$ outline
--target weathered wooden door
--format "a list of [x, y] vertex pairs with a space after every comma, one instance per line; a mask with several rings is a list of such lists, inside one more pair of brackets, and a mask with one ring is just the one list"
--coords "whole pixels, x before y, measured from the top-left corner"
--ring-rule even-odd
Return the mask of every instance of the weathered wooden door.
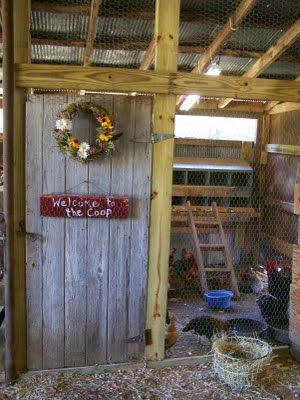
[[[143, 357], [144, 345], [139, 339], [144, 337], [148, 246], [149, 207], [150, 191], [151, 161], [150, 129], [151, 98], [128, 98], [123, 96], [81, 97], [40, 95], [31, 97], [27, 104], [26, 151], [26, 220], [27, 242], [27, 327], [28, 369], [34, 370], [72, 366], [79, 366], [138, 360]], [[112, 157], [93, 161], [87, 165], [68, 158], [59, 152], [52, 134], [55, 124], [55, 116], [65, 103], [91, 100], [107, 108], [115, 119], [117, 130], [124, 133], [117, 143], [117, 150]], [[118, 195], [130, 197], [130, 215], [128, 219], [119, 220], [40, 217], [39, 195], [53, 193]], [[94, 131], [93, 122], [84, 114], [74, 120], [74, 133], [78, 135], [85, 130]]]

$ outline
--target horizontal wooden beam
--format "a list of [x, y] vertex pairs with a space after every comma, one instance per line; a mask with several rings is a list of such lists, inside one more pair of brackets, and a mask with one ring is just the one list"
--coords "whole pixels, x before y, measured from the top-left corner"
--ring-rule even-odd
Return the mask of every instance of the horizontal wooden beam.
[[266, 206], [279, 209], [282, 211], [289, 212], [287, 213], [295, 214], [294, 207], [294, 203], [290, 202], [280, 201], [281, 200], [276, 200], [270, 197], [265, 197], [264, 196], [263, 201], [265, 205]]
[[99, 91], [120, 92], [138, 92], [162, 94], [171, 94], [178, 95], [195, 93], [203, 96], [222, 97], [228, 97], [244, 99], [271, 100], [300, 102], [300, 82], [281, 80], [264, 79], [198, 75], [189, 73], [171, 73], [155, 71], [144, 71], [133, 69], [88, 67], [59, 65], [36, 64], [15, 64], [16, 87], [44, 89], [59, 89], [78, 90], [82, 89]]
[[285, 241], [268, 234], [262, 234], [262, 239], [265, 245], [286, 256], [290, 258], [292, 258], [293, 252], [293, 248], [294, 244]]
[[237, 148], [241, 148], [242, 146], [242, 142], [240, 141], [224, 140], [212, 140], [200, 139], [176, 138], [175, 140], [175, 144], [178, 145], [194, 145], [206, 147], [222, 147]]
[[213, 158], [209, 158], [187, 157], [174, 157], [173, 162], [173, 164], [194, 164], [192, 165], [200, 164], [198, 165], [220, 166], [233, 167], [231, 166], [238, 167], [249, 167], [249, 163], [241, 159], [229, 159]]
[[300, 82], [284, 80], [262, 79], [198, 75], [189, 73], [177, 72], [172, 73], [155, 71], [143, 71], [135, 69], [87, 67], [64, 65], [32, 64], [15, 64], [16, 86], [24, 88], [51, 89], [59, 89], [78, 90], [82, 89], [99, 91], [120, 92], [135, 92], [179, 95], [192, 93], [204, 96], [223, 97], [228, 96], [241, 99], [272, 100], [300, 102]]
[[272, 114], [284, 113], [293, 111], [300, 110], [300, 103], [286, 102], [282, 103], [280, 103], [275, 105], [269, 112], [269, 114], [274, 115]]
[[[238, 213], [236, 214], [244, 213], [254, 215], [258, 215], [254, 208], [250, 207], [218, 207], [218, 210], [219, 214], [227, 213], [232, 214]], [[191, 208], [192, 212], [196, 214], [194, 215], [201, 214], [207, 214], [212, 212], [213, 210], [211, 206], [193, 206], [192, 204]], [[186, 206], [174, 205], [172, 207], [172, 215], [176, 213], [178, 214], [182, 213], [186, 214], [187, 213]]]
[[172, 196], [183, 197], [189, 196], [194, 197], [223, 197], [221, 198], [250, 197], [251, 195], [251, 189], [246, 187], [228, 186], [208, 186], [186, 185], [173, 185]]
[[295, 145], [275, 144], [267, 144], [265, 148], [266, 152], [271, 153], [282, 154], [287, 155], [300, 156], [300, 146]]
[[[280, 103], [277, 101], [273, 101], [266, 103], [264, 107], [265, 111], [271, 112], [270, 111], [278, 104]], [[294, 80], [296, 81], [300, 81], [300, 77], [298, 77]]]

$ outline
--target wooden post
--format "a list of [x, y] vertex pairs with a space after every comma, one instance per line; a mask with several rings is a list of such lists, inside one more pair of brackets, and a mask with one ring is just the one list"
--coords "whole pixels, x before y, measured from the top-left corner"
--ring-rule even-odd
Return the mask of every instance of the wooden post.
[[[174, 129], [174, 120], [176, 105], [176, 95], [156, 95], [154, 102], [153, 115], [153, 134], [158, 136], [164, 134], [170, 135], [169, 139], [157, 142], [153, 146], [152, 194], [150, 231], [147, 312], [146, 328], [151, 332], [149, 342], [146, 348], [146, 358], [151, 361], [164, 358], [164, 347], [165, 325], [167, 294], [171, 214], [172, 182], [172, 176], [174, 141], [173, 137]], [[177, 72], [177, 66], [179, 21], [180, 7], [180, 0], [156, 0], [155, 37], [157, 44], [155, 50], [155, 71]]]
[[[24, 170], [25, 117], [26, 90], [14, 87], [14, 63], [29, 62], [29, 42], [30, 0], [4, 0], [2, 4], [5, 17], [9, 17], [9, 27], [4, 23], [6, 31], [4, 35], [4, 61], [8, 57], [9, 62], [4, 69], [4, 116], [5, 126], [4, 145], [5, 165], [4, 174], [5, 178], [4, 199], [5, 216], [7, 228], [5, 293], [6, 323], [6, 345], [5, 352], [6, 358], [5, 369], [7, 382], [14, 380], [19, 373], [26, 370], [26, 311], [25, 288], [25, 197]], [[12, 47], [9, 50], [7, 44]]]

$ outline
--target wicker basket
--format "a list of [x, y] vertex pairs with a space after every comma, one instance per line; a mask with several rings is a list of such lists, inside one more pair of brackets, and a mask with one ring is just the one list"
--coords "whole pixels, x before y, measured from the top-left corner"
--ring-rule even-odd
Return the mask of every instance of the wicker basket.
[[262, 369], [264, 364], [269, 360], [272, 350], [271, 346], [266, 342], [256, 338], [245, 337], [241, 336], [223, 336], [214, 340], [213, 344], [214, 360], [214, 371], [223, 382], [229, 385], [233, 388], [239, 388], [253, 385], [259, 373]]

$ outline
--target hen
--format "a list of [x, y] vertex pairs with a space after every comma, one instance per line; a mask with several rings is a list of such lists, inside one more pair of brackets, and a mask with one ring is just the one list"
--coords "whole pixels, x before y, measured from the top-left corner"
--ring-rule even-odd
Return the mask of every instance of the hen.
[[183, 332], [191, 331], [195, 334], [202, 336], [206, 336], [210, 340], [214, 334], [224, 331], [226, 332], [230, 331], [230, 322], [222, 320], [209, 316], [202, 316], [197, 318], [193, 319], [183, 328]]
[[176, 329], [175, 320], [176, 322], [176, 317], [173, 315], [171, 315], [170, 318], [170, 323], [167, 328], [165, 336], [165, 350], [169, 350], [177, 341], [179, 337], [179, 335]]

